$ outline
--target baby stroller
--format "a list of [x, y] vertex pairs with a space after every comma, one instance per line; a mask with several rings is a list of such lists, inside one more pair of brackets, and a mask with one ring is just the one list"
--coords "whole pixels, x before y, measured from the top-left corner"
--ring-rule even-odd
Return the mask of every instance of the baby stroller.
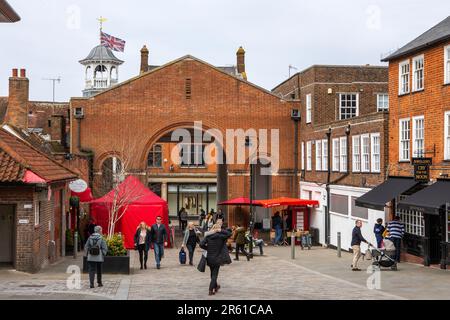
[[397, 263], [395, 259], [395, 246], [393, 242], [388, 239], [384, 239], [384, 249], [378, 249], [371, 245], [372, 249], [372, 255], [373, 261], [372, 265], [376, 267], [383, 268], [389, 268], [392, 270], [397, 271]]

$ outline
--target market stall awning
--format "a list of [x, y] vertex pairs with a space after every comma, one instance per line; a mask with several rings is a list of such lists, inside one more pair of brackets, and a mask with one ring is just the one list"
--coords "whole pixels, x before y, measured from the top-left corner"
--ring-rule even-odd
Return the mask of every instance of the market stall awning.
[[282, 198], [278, 198], [266, 200], [259, 200], [261, 204], [264, 208], [271, 208], [281, 206], [300, 206], [319, 205], [319, 202], [316, 200], [308, 200], [292, 198], [280, 197]]
[[[240, 197], [240, 198], [231, 199], [220, 203], [217, 205], [227, 205], [246, 206], [250, 206], [251, 202], [249, 198], [244, 197]], [[261, 206], [261, 204], [259, 200], [253, 200], [253, 205], [256, 206]]]
[[439, 211], [447, 204], [445, 203], [450, 203], [450, 180], [439, 180], [435, 183], [399, 202], [397, 207], [398, 209], [419, 211], [424, 213], [431, 214], [439, 215]]
[[357, 199], [355, 202], [356, 206], [363, 207], [371, 209], [380, 210], [384, 210], [386, 204], [394, 199], [398, 196], [419, 184], [413, 178], [405, 177], [389, 177], [386, 181], [381, 184]]

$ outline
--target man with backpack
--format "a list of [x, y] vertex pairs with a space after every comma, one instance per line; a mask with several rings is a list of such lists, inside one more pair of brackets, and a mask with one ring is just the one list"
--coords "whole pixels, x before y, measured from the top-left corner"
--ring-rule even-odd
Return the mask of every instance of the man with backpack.
[[97, 273], [97, 279], [98, 287], [102, 287], [102, 264], [106, 255], [108, 250], [106, 242], [102, 236], [102, 228], [99, 226], [95, 226], [94, 232], [88, 239], [85, 246], [85, 254], [87, 257], [88, 268], [90, 284], [90, 288], [94, 288], [95, 273]]

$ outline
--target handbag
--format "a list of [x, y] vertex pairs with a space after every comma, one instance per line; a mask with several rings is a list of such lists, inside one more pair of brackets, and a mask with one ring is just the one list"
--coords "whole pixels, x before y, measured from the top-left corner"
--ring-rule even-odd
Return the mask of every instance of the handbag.
[[200, 261], [197, 267], [197, 269], [201, 272], [205, 272], [206, 268], [207, 260], [206, 262], [206, 257], [202, 254]]
[[185, 263], [186, 265], [186, 253], [184, 249], [185, 248], [181, 248], [180, 252], [179, 253], [179, 260], [180, 264], [184, 265]]

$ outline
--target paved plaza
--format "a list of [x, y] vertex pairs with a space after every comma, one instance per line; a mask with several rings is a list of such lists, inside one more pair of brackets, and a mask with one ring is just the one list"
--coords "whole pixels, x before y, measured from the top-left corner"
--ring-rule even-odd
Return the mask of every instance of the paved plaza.
[[[31, 275], [5, 269], [0, 270], [0, 299], [59, 299], [96, 300], [100, 299], [137, 300], [179, 299], [196, 300], [212, 299], [217, 300], [237, 300], [254, 299], [258, 300], [279, 299], [287, 300], [334, 299], [354, 300], [439, 299], [450, 299], [450, 272], [407, 263], [401, 263], [398, 271], [382, 271], [380, 281], [381, 289], [368, 289], [366, 282], [371, 275], [364, 271], [354, 272], [350, 271], [351, 255], [344, 252], [341, 258], [337, 258], [336, 251], [318, 247], [303, 251], [297, 248], [295, 261], [290, 258], [290, 247], [265, 247], [265, 256], [256, 255], [249, 263], [244, 258], [220, 269], [219, 279], [222, 289], [216, 296], [208, 297], [209, 272], [201, 273], [194, 267], [187, 265], [178, 265], [178, 249], [166, 250], [161, 269], [157, 270], [154, 265], [153, 252], [149, 256], [149, 270], [139, 270], [138, 254], [131, 252], [132, 270], [131, 275], [104, 275], [104, 288], [89, 289], [87, 275], [83, 274], [81, 278], [81, 287], [77, 289], [68, 289], [67, 278], [71, 275], [66, 273], [68, 267], [73, 264], [81, 266], [81, 259], [66, 258], [58, 264], [47, 267], [39, 273]], [[197, 262], [202, 250], [197, 250], [195, 258]], [[370, 265], [370, 261], [363, 261], [362, 268]]]

